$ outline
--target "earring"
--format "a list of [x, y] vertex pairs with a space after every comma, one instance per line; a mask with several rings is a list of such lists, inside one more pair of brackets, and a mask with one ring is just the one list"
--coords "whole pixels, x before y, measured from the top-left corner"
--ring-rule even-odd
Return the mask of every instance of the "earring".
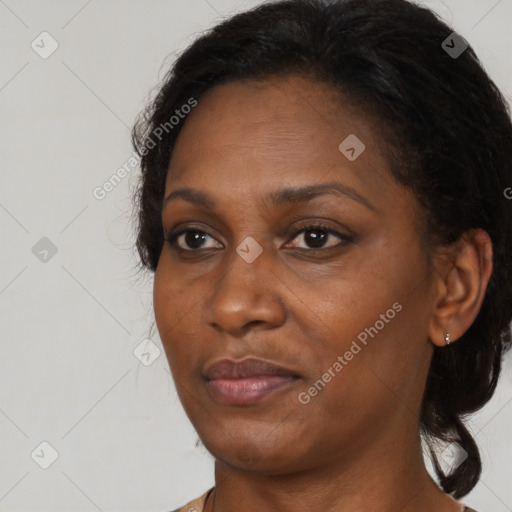
[[449, 345], [451, 343], [450, 334], [451, 333], [445, 333], [445, 339], [446, 345]]

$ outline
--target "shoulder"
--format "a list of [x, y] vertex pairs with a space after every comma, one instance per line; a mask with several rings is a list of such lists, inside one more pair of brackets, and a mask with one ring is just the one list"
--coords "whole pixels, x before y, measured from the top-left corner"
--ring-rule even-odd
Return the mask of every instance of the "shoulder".
[[191, 501], [179, 508], [171, 512], [203, 512], [205, 502], [208, 496], [212, 491], [213, 487], [207, 491], [199, 497]]

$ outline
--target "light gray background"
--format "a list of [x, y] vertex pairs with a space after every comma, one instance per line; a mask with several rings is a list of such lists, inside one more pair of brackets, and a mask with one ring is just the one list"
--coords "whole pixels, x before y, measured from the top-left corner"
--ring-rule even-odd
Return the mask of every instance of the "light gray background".
[[[0, 0], [0, 145], [2, 185], [0, 191], [1, 248], [0, 257], [1, 342], [0, 433], [0, 511], [163, 511], [173, 509], [205, 491], [213, 482], [212, 458], [194, 446], [197, 438], [178, 401], [163, 351], [148, 367], [141, 363], [132, 352], [149, 333], [152, 320], [152, 276], [142, 280], [136, 274], [130, 191], [137, 179], [135, 170], [101, 201], [93, 198], [92, 190], [106, 181], [133, 155], [128, 134], [135, 117], [178, 51], [186, 47], [201, 32], [231, 13], [262, 3], [256, 0], [91, 0]], [[509, 355], [495, 399], [470, 421], [483, 457], [484, 469], [480, 483], [464, 501], [482, 512], [512, 512], [512, 363]], [[447, 0], [423, 2], [437, 11], [473, 45], [491, 76], [510, 98], [512, 94], [512, 0]], [[45, 60], [30, 47], [43, 30], [49, 32], [60, 46]], [[44, 263], [31, 250], [42, 237], [48, 237], [59, 251]], [[52, 452], [42, 442], [50, 443], [59, 456], [47, 470], [41, 467]], [[151, 340], [162, 348], [156, 332]]]

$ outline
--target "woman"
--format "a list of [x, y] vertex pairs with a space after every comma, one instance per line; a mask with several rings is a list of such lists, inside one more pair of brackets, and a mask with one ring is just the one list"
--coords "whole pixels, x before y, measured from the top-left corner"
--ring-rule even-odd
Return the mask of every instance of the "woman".
[[[158, 94], [134, 128], [133, 142], [141, 157], [142, 177], [136, 200], [139, 220], [137, 245], [143, 266], [154, 272], [155, 319], [181, 402], [204, 445], [215, 459], [215, 486], [180, 511], [332, 511], [470, 512], [459, 500], [476, 485], [482, 469], [477, 445], [462, 420], [490, 400], [499, 377], [502, 355], [511, 346], [512, 288], [512, 210], [504, 190], [512, 184], [512, 126], [504, 100], [479, 63], [471, 47], [429, 11], [404, 0], [291, 0], [266, 4], [228, 19], [195, 41], [175, 62]], [[422, 440], [428, 448], [439, 481], [435, 483], [424, 467]]]

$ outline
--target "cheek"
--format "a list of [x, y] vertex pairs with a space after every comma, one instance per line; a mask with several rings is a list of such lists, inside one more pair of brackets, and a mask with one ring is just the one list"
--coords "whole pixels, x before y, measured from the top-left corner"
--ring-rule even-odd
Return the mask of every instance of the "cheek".
[[[328, 385], [335, 401], [336, 396], [349, 394], [370, 402], [379, 396], [387, 400], [386, 396], [398, 392], [412, 382], [420, 382], [424, 374], [429, 355], [425, 337], [428, 321], [428, 277], [422, 263], [421, 254], [409, 247], [407, 261], [387, 252], [384, 246], [382, 251], [376, 251], [377, 257], [367, 260], [355, 279], [351, 278], [326, 281], [321, 290], [309, 295], [308, 303], [312, 311], [318, 312], [319, 321], [302, 328], [320, 329], [327, 343], [314, 349], [320, 360], [306, 384], [310, 385], [319, 378], [334, 383]], [[339, 355], [344, 361], [338, 360]]]
[[156, 325], [171, 369], [173, 373], [177, 373], [192, 352], [192, 347], [196, 337], [192, 335], [190, 323], [193, 317], [194, 302], [190, 300], [190, 294], [187, 294], [187, 288], [183, 286], [182, 282], [170, 273], [167, 266], [162, 263], [156, 269], [153, 290], [153, 302]]
[[168, 277], [162, 264], [159, 264], [155, 273], [153, 292], [153, 303], [156, 323], [159, 331], [162, 342], [165, 344], [166, 334], [171, 327], [177, 320], [177, 307], [176, 294], [173, 289], [172, 282]]
[[[166, 255], [162, 254], [154, 276], [153, 297], [153, 302], [156, 322], [159, 330], [163, 330], [164, 334], [170, 330], [173, 326], [177, 326], [190, 321], [189, 315], [198, 304], [198, 290], [196, 289], [173, 269], [173, 265], [167, 261]], [[165, 342], [165, 334], [161, 341]]]

